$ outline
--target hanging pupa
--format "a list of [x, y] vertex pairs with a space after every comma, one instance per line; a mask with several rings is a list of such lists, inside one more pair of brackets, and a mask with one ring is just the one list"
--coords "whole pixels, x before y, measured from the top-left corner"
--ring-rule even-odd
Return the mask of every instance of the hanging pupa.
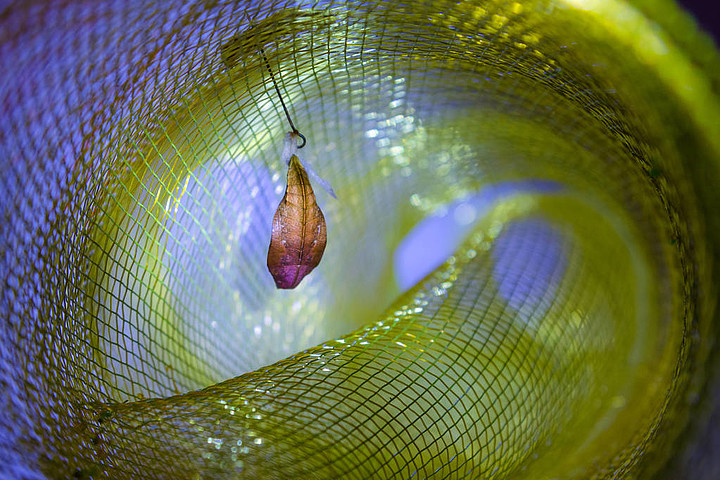
[[325, 218], [316, 200], [307, 172], [296, 154], [297, 133], [290, 132], [286, 137], [283, 158], [287, 158], [288, 170], [286, 191], [273, 217], [271, 239], [267, 260], [268, 268], [278, 289], [294, 289], [319, 263], [326, 247], [327, 235]]
[[[287, 184], [285, 194], [277, 209], [273, 219], [270, 245], [268, 250], [267, 265], [278, 289], [293, 289], [319, 264], [325, 249], [327, 238], [325, 218], [317, 203], [307, 172], [335, 199], [335, 194], [328, 182], [319, 177], [308, 164], [304, 166], [296, 154], [297, 150], [305, 146], [307, 140], [295, 127], [274, 76], [264, 50], [260, 49], [264, 61], [288, 122], [292, 130], [285, 137], [282, 159], [288, 166]], [[303, 142], [298, 146], [298, 138]]]

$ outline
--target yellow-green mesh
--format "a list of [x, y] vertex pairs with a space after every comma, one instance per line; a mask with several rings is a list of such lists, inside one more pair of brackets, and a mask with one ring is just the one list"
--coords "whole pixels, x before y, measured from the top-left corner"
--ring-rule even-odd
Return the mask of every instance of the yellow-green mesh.
[[[701, 390], [713, 327], [717, 238], [719, 103], [715, 93], [717, 56], [672, 4], [650, 7], [613, 1], [235, 3], [214, 2], [78, 3], [7, 7], [2, 17], [2, 153], [2, 339], [0, 473], [21, 478], [598, 478], [648, 476], [662, 468], [693, 413], [690, 399]], [[336, 188], [337, 202], [315, 186], [328, 223], [328, 247], [321, 266], [294, 291], [277, 291], [265, 267], [271, 220], [284, 186], [281, 140], [288, 129], [260, 49], [265, 53], [298, 128], [309, 140], [301, 155]], [[418, 223], [479, 192], [509, 184], [511, 193], [494, 198], [455, 253], [407, 292], [396, 282], [395, 251]], [[541, 265], [554, 265], [550, 276], [537, 277]], [[662, 30], [641, 12], [661, 18]]]

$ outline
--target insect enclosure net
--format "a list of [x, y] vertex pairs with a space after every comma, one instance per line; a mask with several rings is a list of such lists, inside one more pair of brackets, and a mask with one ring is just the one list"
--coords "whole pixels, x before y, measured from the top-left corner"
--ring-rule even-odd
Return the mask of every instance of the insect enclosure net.
[[[718, 53], [670, 2], [556, 1], [237, 3], [213, 2], [43, 2], [6, 7], [0, 19], [3, 115], [0, 119], [2, 226], [0, 357], [0, 473], [23, 478], [604, 478], [651, 475], [662, 468], [681, 470], [704, 423], [702, 395], [710, 388], [718, 241], [719, 146]], [[295, 290], [277, 291], [265, 266], [272, 216], [283, 193], [286, 168], [279, 158], [287, 125], [270, 76], [271, 70], [307, 146], [299, 152], [337, 191], [337, 201], [315, 186], [329, 229], [322, 264]], [[680, 458], [666, 468], [670, 451]]]

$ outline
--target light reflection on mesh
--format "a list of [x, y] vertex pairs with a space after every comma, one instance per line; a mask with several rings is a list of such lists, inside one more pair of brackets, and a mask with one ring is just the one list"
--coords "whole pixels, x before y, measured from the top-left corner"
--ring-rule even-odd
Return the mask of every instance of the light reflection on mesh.
[[[0, 417], [0, 473], [23, 478], [236, 478], [534, 478], [567, 474], [601, 478], [658, 468], [639, 464], [643, 456], [661, 456], [682, 425], [684, 406], [674, 401], [685, 393], [697, 353], [691, 339], [711, 305], [689, 303], [709, 274], [703, 269], [702, 221], [676, 145], [691, 141], [665, 119], [674, 107], [653, 104], [667, 91], [633, 59], [606, 66], [621, 50], [592, 25], [570, 28], [581, 14], [560, 7], [550, 21], [539, 2], [466, 4], [334, 3], [308, 5], [163, 2], [140, 8], [109, 2], [15, 7], [6, 10], [0, 52], [4, 113], [0, 118], [2, 177], [2, 322], [0, 326], [0, 403], [8, 406]], [[298, 127], [309, 140], [301, 154], [335, 186], [338, 201], [315, 189], [328, 221], [328, 247], [321, 266], [294, 292], [276, 291], [265, 264], [272, 215], [284, 188], [285, 171], [279, 155], [286, 124], [258, 49], [264, 48]], [[527, 181], [564, 187], [554, 191], [518, 190], [489, 205], [453, 256], [404, 294], [394, 282], [393, 252], [415, 225], [442, 208], [485, 188]], [[635, 85], [616, 84], [623, 74], [644, 80]]]

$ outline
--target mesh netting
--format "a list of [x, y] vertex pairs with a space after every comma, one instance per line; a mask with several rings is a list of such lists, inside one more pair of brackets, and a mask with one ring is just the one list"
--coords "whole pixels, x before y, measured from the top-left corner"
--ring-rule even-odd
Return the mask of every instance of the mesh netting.
[[[567, 1], [563, 2], [262, 2], [70, 2], [7, 7], [0, 17], [2, 213], [0, 360], [0, 475], [22, 478], [604, 478], [650, 475], [661, 468], [686, 428], [703, 385], [712, 338], [718, 221], [712, 213], [720, 191], [717, 80], [704, 76], [718, 64], [716, 53], [672, 5], [663, 3], [662, 26], [684, 36], [681, 43], [624, 2]], [[271, 71], [307, 144], [300, 153], [337, 191], [337, 201], [315, 187], [329, 229], [327, 248], [321, 265], [295, 290], [277, 291], [265, 265], [273, 214], [285, 188], [286, 165], [279, 158], [287, 125], [270, 76]]]

